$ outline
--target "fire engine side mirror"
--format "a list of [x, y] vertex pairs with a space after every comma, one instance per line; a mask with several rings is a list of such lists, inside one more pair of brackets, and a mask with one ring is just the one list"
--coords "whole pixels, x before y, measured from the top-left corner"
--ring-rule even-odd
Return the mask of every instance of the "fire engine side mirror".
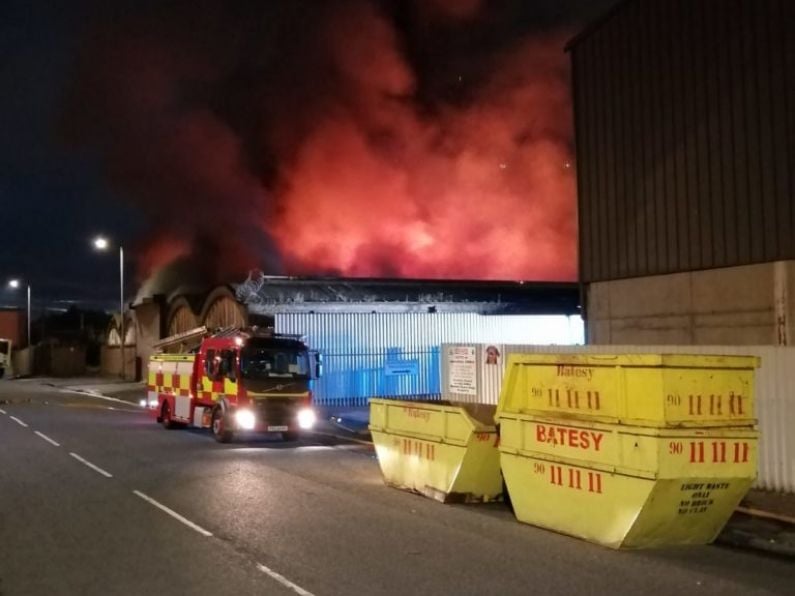
[[314, 378], [320, 378], [322, 375], [323, 362], [322, 361], [322, 354], [317, 351], [312, 351], [313, 361], [314, 374], [311, 376]]
[[233, 382], [237, 382], [236, 369], [236, 353], [233, 351], [225, 351], [224, 355], [225, 369], [225, 374], [228, 379]]

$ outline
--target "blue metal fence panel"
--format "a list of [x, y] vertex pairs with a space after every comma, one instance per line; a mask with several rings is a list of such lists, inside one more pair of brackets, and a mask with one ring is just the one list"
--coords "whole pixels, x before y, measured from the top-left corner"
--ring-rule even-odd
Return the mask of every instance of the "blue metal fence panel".
[[315, 403], [321, 405], [348, 405], [352, 406], [367, 405], [369, 397], [391, 397], [404, 399], [421, 396], [430, 399], [438, 399], [440, 395], [440, 351], [438, 346], [424, 351], [399, 352], [400, 361], [410, 360], [413, 364], [400, 370], [393, 367], [397, 361], [385, 353], [359, 354], [336, 354], [324, 355], [323, 376], [314, 382], [313, 392]]

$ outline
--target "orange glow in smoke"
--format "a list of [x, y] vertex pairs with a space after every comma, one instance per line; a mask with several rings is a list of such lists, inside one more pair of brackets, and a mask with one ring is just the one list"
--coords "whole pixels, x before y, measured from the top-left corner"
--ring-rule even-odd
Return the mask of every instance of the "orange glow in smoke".
[[346, 42], [334, 45], [341, 70], [352, 73], [350, 86], [355, 88], [355, 105], [328, 105], [328, 116], [313, 128], [292, 162], [281, 171], [278, 217], [266, 220], [264, 227], [277, 243], [289, 273], [327, 272], [351, 276], [434, 278], [568, 280], [576, 277], [575, 176], [571, 163], [571, 127], [566, 56], [561, 50], [563, 37], [532, 40], [502, 57], [500, 66], [466, 107], [447, 109], [431, 118], [421, 116], [411, 102], [401, 100], [412, 95], [414, 83], [396, 48], [395, 39], [376, 13], [358, 14], [355, 22], [336, 23]]
[[468, 32], [490, 31], [490, 4], [479, 0], [416, 0], [401, 14], [418, 20], [408, 26], [379, 1], [353, 0], [318, 4], [311, 12], [263, 6], [258, 18], [274, 27], [248, 27], [247, 12], [202, 10], [203, 3], [167, 8], [154, 3], [130, 21], [100, 20], [84, 47], [67, 118], [72, 142], [99, 149], [113, 193], [132, 203], [146, 220], [150, 236], [135, 262], [140, 279], [162, 273], [158, 291], [184, 284], [189, 268], [203, 284], [236, 281], [252, 266], [269, 273], [424, 278], [571, 280], [576, 278], [576, 209], [567, 57], [563, 50], [567, 34], [507, 37], [468, 52], [434, 46], [443, 34], [452, 32], [469, 43]]

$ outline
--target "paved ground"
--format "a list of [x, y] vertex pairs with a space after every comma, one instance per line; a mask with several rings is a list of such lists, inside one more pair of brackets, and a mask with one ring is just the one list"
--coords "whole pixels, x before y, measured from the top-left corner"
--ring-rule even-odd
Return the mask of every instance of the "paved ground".
[[0, 593], [6, 596], [21, 594], [344, 594], [595, 594], [791, 594], [795, 565], [788, 560], [717, 546], [630, 553], [614, 551], [517, 523], [503, 506], [448, 506], [385, 487], [370, 447], [320, 436], [294, 444], [266, 440], [221, 446], [203, 432], [163, 430], [137, 407], [59, 391], [33, 382], [0, 382]]

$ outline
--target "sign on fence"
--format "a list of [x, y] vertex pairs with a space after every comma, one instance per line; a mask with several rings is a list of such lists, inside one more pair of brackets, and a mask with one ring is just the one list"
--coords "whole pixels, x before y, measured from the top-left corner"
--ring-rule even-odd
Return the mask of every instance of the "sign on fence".
[[448, 376], [448, 391], [452, 393], [477, 396], [477, 367], [476, 348], [473, 346], [451, 346], [447, 348], [448, 352], [449, 373]]

